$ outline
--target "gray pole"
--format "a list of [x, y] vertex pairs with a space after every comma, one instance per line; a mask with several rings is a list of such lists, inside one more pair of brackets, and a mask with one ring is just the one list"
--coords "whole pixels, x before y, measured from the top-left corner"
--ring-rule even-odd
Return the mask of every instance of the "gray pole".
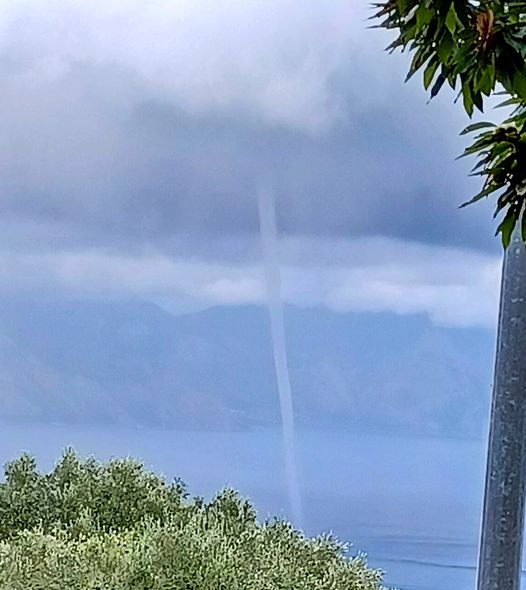
[[526, 250], [520, 236], [520, 232], [516, 231], [504, 257], [495, 372], [488, 452], [484, 503], [478, 573], [477, 590], [519, 590], [520, 586], [526, 478]]

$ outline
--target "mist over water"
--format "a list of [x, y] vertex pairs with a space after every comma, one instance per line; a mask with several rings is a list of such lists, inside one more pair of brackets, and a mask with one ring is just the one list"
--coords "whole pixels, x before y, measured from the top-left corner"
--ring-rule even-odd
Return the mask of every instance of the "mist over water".
[[263, 250], [264, 271], [267, 294], [267, 300], [271, 329], [274, 361], [280, 404], [284, 452], [285, 472], [290, 505], [295, 526], [303, 530], [305, 524], [304, 519], [297, 464], [295, 444], [295, 427], [293, 401], [288, 368], [281, 286], [281, 277], [279, 264], [278, 237], [274, 193], [270, 188], [260, 187], [258, 194], [258, 202], [261, 238]]

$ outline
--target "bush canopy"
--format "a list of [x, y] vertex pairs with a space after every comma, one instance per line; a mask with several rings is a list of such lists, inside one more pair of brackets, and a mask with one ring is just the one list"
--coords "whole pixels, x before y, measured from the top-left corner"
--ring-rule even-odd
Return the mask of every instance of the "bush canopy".
[[224, 490], [208, 503], [198, 498], [190, 499], [183, 484], [179, 481], [169, 484], [134, 460], [113, 460], [103, 464], [92, 459], [82, 460], [71, 450], [66, 452], [50, 474], [40, 474], [32, 457], [25, 455], [5, 466], [5, 483], [0, 483], [0, 589], [5, 590], [316, 590], [381, 590], [381, 572], [368, 568], [362, 555], [350, 557], [346, 546], [331, 537], [307, 538], [285, 521], [277, 520], [260, 523], [251, 504], [232, 490]]

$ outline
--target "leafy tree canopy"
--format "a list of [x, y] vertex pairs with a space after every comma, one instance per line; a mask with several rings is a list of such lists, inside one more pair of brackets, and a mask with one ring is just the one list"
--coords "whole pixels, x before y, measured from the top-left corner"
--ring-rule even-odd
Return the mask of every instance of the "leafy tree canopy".
[[93, 459], [83, 460], [69, 449], [50, 473], [41, 473], [32, 457], [24, 455], [6, 466], [4, 481], [0, 482], [0, 590], [264, 590], [383, 590], [381, 572], [368, 567], [362, 555], [351, 556], [346, 546], [330, 536], [308, 538], [285, 521], [272, 519], [260, 523], [252, 505], [232, 490], [224, 490], [210, 501], [189, 497], [185, 487], [178, 479], [170, 485], [162, 478], [146, 470], [141, 463], [128, 459], [100, 463]]
[[430, 89], [431, 98], [437, 95], [446, 83], [458, 92], [458, 98], [462, 98], [464, 108], [470, 117], [476, 108], [483, 112], [485, 99], [497, 92], [508, 96], [500, 106], [514, 106], [514, 112], [502, 124], [480, 123], [469, 126], [464, 132], [479, 132], [472, 145], [463, 154], [479, 157], [472, 174], [483, 176], [484, 182], [481, 191], [465, 205], [492, 195], [497, 197], [495, 216], [504, 213], [497, 230], [505, 247], [509, 244], [514, 227], [521, 222], [523, 239], [526, 240], [526, 2], [515, 1], [451, 0], [388, 0], [373, 4], [375, 12], [372, 18], [380, 20], [379, 27], [395, 31], [397, 36], [388, 48], [391, 52], [399, 48], [413, 55], [407, 79], [422, 70], [424, 88]]

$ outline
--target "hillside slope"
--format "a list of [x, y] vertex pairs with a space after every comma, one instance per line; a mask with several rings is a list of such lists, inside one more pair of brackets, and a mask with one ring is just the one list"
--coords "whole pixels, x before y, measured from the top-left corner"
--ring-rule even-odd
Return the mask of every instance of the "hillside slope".
[[[150, 303], [46, 302], [4, 300], [0, 302], [0, 419], [5, 421], [108, 422], [168, 427], [215, 428], [238, 428], [272, 424], [278, 421], [278, 404], [273, 370], [271, 345], [266, 310], [256, 307], [217, 308], [177, 317]], [[324, 309], [301, 309], [289, 307], [286, 312], [290, 372], [299, 423], [310, 426], [355, 427], [456, 434], [477, 434], [483, 432], [490, 391], [495, 335], [483, 329], [437, 328], [424, 316], [399, 316], [392, 314], [337, 314]]]

